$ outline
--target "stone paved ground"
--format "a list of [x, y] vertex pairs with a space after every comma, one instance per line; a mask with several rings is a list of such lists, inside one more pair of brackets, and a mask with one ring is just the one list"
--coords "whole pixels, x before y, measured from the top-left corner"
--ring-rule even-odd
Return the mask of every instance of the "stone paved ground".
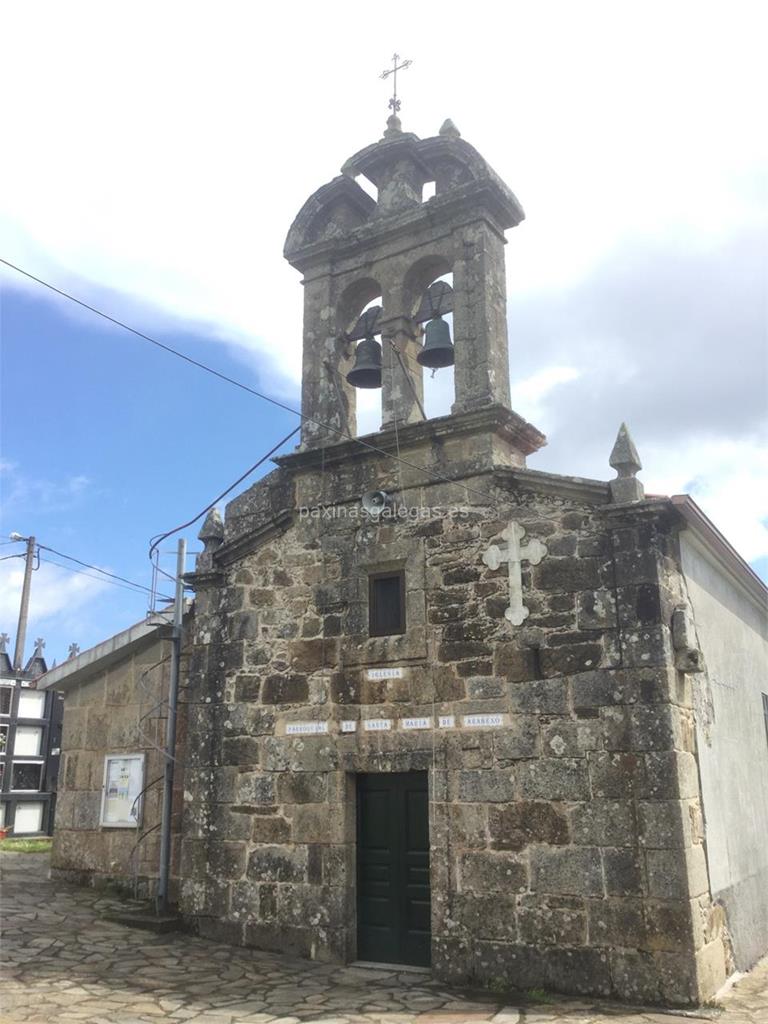
[[[158, 1024], [164, 1020], [199, 1024], [443, 1024], [681, 1024], [691, 1016], [639, 1010], [581, 1000], [531, 1004], [510, 995], [506, 1000], [487, 993], [461, 993], [446, 989], [423, 974], [322, 965], [227, 946], [185, 935], [157, 935], [104, 921], [102, 913], [125, 905], [92, 891], [46, 881], [47, 857], [0, 853], [2, 877], [2, 984], [0, 988], [0, 1023], [83, 1022], [87, 1024]], [[718, 1019], [724, 1024], [768, 1024], [768, 959], [739, 983], [724, 1000], [724, 1012], [700, 1010], [696, 1018]]]

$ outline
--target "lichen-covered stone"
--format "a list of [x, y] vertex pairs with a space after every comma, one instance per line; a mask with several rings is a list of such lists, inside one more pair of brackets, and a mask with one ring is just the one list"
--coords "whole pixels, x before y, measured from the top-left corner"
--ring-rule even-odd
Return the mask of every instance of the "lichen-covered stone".
[[547, 894], [568, 894], [584, 896], [604, 895], [603, 874], [599, 849], [571, 847], [557, 848], [538, 847], [531, 852], [532, 885], [535, 891]]
[[279, 882], [297, 882], [306, 880], [307, 864], [307, 853], [305, 847], [298, 847], [291, 849], [281, 846], [255, 847], [248, 860], [247, 871], [248, 878], [260, 882], [270, 881]]
[[492, 848], [497, 849], [521, 850], [533, 843], [543, 843], [555, 845], [561, 845], [569, 842], [570, 834], [566, 815], [551, 803], [546, 801], [520, 801], [499, 806], [491, 807], [488, 812], [488, 831]]

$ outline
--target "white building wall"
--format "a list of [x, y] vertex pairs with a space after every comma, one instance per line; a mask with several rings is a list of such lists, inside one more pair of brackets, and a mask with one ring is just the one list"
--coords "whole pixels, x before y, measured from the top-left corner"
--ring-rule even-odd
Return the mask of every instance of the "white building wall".
[[768, 623], [765, 611], [689, 529], [681, 537], [682, 562], [700, 645], [706, 661], [706, 672], [692, 677], [696, 697], [697, 737], [712, 897], [725, 905], [738, 970], [748, 969], [768, 948], [768, 741], [761, 694], [768, 693]]

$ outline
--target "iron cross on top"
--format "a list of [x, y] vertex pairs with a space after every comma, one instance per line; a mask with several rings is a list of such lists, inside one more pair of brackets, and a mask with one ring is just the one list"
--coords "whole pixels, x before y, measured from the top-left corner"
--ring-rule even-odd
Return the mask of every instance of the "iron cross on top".
[[394, 53], [392, 60], [393, 67], [381, 73], [380, 78], [387, 79], [391, 74], [393, 77], [393, 95], [389, 102], [389, 106], [395, 116], [401, 108], [401, 102], [397, 96], [397, 72], [406, 69], [413, 63], [411, 60], [404, 60], [400, 63], [400, 54]]

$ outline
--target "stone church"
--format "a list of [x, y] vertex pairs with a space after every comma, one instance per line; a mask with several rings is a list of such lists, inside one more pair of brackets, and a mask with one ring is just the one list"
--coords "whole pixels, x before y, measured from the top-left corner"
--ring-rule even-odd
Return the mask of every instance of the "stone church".
[[[768, 747], [764, 730], [765, 588], [689, 498], [644, 497], [637, 451], [623, 427], [610, 459], [617, 478], [607, 483], [528, 469], [527, 462], [546, 438], [510, 408], [504, 238], [525, 216], [514, 194], [449, 120], [432, 139], [406, 133], [393, 114], [383, 139], [357, 153], [303, 205], [288, 233], [284, 256], [302, 276], [304, 305], [301, 445], [267, 476], [206, 521], [192, 584], [183, 739], [183, 809], [178, 817], [176, 873], [180, 911], [206, 936], [317, 959], [424, 965], [445, 982], [600, 994], [633, 1001], [685, 1004], [711, 998], [736, 966], [747, 967], [768, 947]], [[455, 364], [455, 400], [450, 414], [427, 420], [423, 410], [423, 372]], [[71, 872], [85, 856], [71, 837], [86, 821], [74, 812], [60, 822], [53, 867]], [[382, 428], [357, 439], [356, 399], [359, 388], [381, 389]], [[66, 689], [99, 669], [95, 660], [65, 667], [47, 684]], [[78, 746], [65, 712], [65, 754]], [[376, 199], [356, 181], [361, 176], [376, 188]]]

